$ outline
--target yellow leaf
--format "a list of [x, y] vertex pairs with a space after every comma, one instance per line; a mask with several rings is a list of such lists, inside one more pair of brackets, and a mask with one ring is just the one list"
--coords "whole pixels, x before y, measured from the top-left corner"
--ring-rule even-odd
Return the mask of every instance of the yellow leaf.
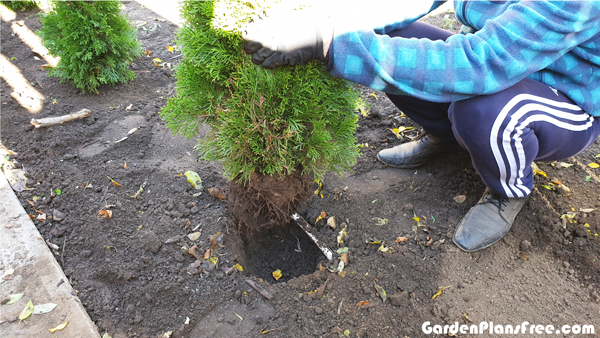
[[275, 271], [272, 274], [275, 279], [276, 280], [280, 279], [282, 276], [282, 274], [280, 270], [279, 269]]
[[34, 307], [34, 306], [31, 300], [27, 303], [27, 304], [25, 308], [23, 309], [19, 315], [19, 320], [21, 320], [21, 321], [26, 319], [32, 314]]
[[535, 176], [535, 174], [543, 176], [547, 178], [547, 174], [539, 169], [539, 168], [535, 162], [532, 162], [531, 166], [534, 174]]
[[121, 185], [117, 182], [115, 181], [111, 178], [107, 176], [107, 178], [109, 178], [113, 184], [113, 185], [118, 187], [122, 187], [122, 185]]
[[162, 60], [158, 58], [154, 58], [153, 61], [155, 63], [161, 63], [162, 61]]
[[209, 261], [215, 265], [219, 264], [218, 263], [219, 258], [217, 257], [213, 257], [209, 258]]
[[600, 165], [598, 163], [592, 162], [593, 163], [589, 163], [588, 166], [594, 169], [596, 169], [600, 167]]
[[314, 181], [319, 184], [319, 186], [317, 190], [315, 190], [314, 195], [318, 195], [322, 193], [321, 192], [323, 187], [322, 181], [321, 181], [317, 179]]
[[558, 162], [554, 161], [556, 162], [552, 162], [551, 165], [560, 168], [568, 168], [574, 165], [572, 164], [571, 164], [563, 162]]
[[348, 235], [347, 234], [346, 228], [347, 230], [347, 224], [343, 229], [342, 228], [338, 234], [337, 239], [338, 247], [339, 245], [339, 244], [343, 243], [343, 237]]
[[378, 96], [376, 94], [372, 93], [368, 95], [373, 96], [378, 100]]
[[414, 220], [419, 223], [420, 223], [420, 218], [418, 216], [414, 216], [413, 219]]
[[439, 286], [438, 291], [434, 296], [433, 294], [432, 299], [435, 299], [436, 297], [441, 295], [443, 290], [450, 288], [452, 286], [447, 286], [449, 287], [440, 287]]
[[174, 50], [175, 49], [171, 46], [167, 46], [167, 50], [172, 53]]
[[236, 264], [232, 267], [240, 271], [243, 271], [243, 267], [238, 263], [239, 264]]
[[49, 329], [49, 331], [53, 333], [54, 332], [60, 330], [62, 330], [67, 326], [68, 322], [68, 321], [66, 322], [55, 327], [56, 328]]
[[186, 171], [184, 174], [189, 182], [191, 183], [194, 188], [198, 190], [202, 190], [203, 188], [202, 181], [200, 177], [196, 172], [190, 171]]

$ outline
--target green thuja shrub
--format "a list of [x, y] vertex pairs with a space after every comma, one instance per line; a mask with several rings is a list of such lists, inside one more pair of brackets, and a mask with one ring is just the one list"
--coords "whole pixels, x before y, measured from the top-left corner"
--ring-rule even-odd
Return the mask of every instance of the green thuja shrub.
[[284, 67], [268, 70], [253, 64], [250, 57], [243, 52], [244, 41], [236, 28], [264, 9], [257, 1], [228, 1], [213, 2], [185, 1], [182, 5], [182, 16], [185, 21], [176, 38], [176, 43], [182, 47], [183, 58], [176, 68], [176, 96], [171, 98], [160, 114], [174, 132], [189, 137], [197, 137], [200, 124], [207, 123], [211, 130], [199, 143], [202, 159], [221, 161], [227, 178], [247, 184], [252, 173], [285, 176], [299, 170], [304, 175], [314, 174], [315, 178], [321, 178], [327, 170], [340, 173], [351, 166], [359, 154], [354, 136], [357, 118], [353, 111], [360, 100], [359, 96], [348, 82], [333, 78], [325, 69], [324, 65], [316, 61], [302, 66]]
[[57, 67], [50, 70], [49, 75], [60, 77], [61, 81], [71, 79], [76, 87], [85, 92], [97, 92], [100, 85], [105, 84], [113, 85], [126, 82], [135, 78], [135, 73], [128, 69], [129, 63], [144, 53], [137, 40], [136, 30], [131, 27], [127, 18], [120, 15], [120, 1], [53, 1], [53, 7], [49, 14], [41, 14], [43, 27], [38, 33], [42, 38], [42, 42], [51, 55], [61, 57]]
[[31, 10], [39, 7], [36, 1], [8, 1], [4, 0], [0, 2], [0, 4], [1, 4], [10, 9], [14, 11], [21, 10]]

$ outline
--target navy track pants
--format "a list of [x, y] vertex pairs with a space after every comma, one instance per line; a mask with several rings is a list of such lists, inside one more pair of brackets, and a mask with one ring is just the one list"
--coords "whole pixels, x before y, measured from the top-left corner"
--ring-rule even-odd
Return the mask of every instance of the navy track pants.
[[[529, 79], [525, 79], [515, 85], [495, 94], [476, 97], [450, 103], [437, 103], [420, 100], [413, 97], [387, 94], [391, 101], [409, 117], [422, 126], [428, 133], [441, 137], [450, 142], [457, 142], [470, 153], [473, 164], [485, 184], [496, 193], [505, 197], [525, 197], [531, 192], [533, 185], [533, 174], [531, 166], [533, 161], [551, 161], [564, 159], [576, 155], [591, 145], [600, 133], [600, 117], [594, 117], [581, 109], [562, 93], [542, 83]], [[394, 31], [388, 35], [409, 38], [427, 38], [433, 40], [446, 40], [452, 33], [422, 22], [416, 22], [403, 29]]]

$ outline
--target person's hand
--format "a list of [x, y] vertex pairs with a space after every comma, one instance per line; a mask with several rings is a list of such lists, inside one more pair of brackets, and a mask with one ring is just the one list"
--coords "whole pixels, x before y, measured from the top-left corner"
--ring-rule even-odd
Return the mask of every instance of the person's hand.
[[285, 9], [270, 12], [270, 16], [263, 19], [259, 19], [247, 28], [244, 39], [248, 40], [244, 48], [247, 53], [251, 53], [253, 63], [260, 64], [266, 68], [272, 68], [283, 65], [300, 65], [314, 59], [324, 61], [332, 39], [333, 31], [330, 19], [321, 15], [310, 9], [297, 10]]

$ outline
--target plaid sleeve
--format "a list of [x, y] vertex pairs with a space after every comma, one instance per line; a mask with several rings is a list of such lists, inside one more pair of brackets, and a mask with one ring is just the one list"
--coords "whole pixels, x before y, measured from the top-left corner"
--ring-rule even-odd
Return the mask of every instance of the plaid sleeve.
[[[394, 38], [367, 30], [350, 32], [334, 37], [330, 52], [333, 57], [330, 66], [332, 75], [389, 93], [409, 95], [432, 102], [451, 102], [475, 96], [496, 93], [549, 66], [557, 67], [555, 62], [574, 48], [599, 35], [600, 25], [600, 1], [565, 2], [529, 1], [508, 6], [503, 12], [487, 21], [477, 33], [465, 35], [453, 35], [445, 41], [433, 41], [426, 39], [414, 39]], [[551, 70], [560, 77], [574, 77], [580, 74], [578, 68], [592, 67], [597, 81], [600, 58], [597, 48], [595, 54], [588, 61], [581, 58], [570, 59], [557, 69]], [[589, 89], [587, 95], [589, 100], [593, 100]]]

